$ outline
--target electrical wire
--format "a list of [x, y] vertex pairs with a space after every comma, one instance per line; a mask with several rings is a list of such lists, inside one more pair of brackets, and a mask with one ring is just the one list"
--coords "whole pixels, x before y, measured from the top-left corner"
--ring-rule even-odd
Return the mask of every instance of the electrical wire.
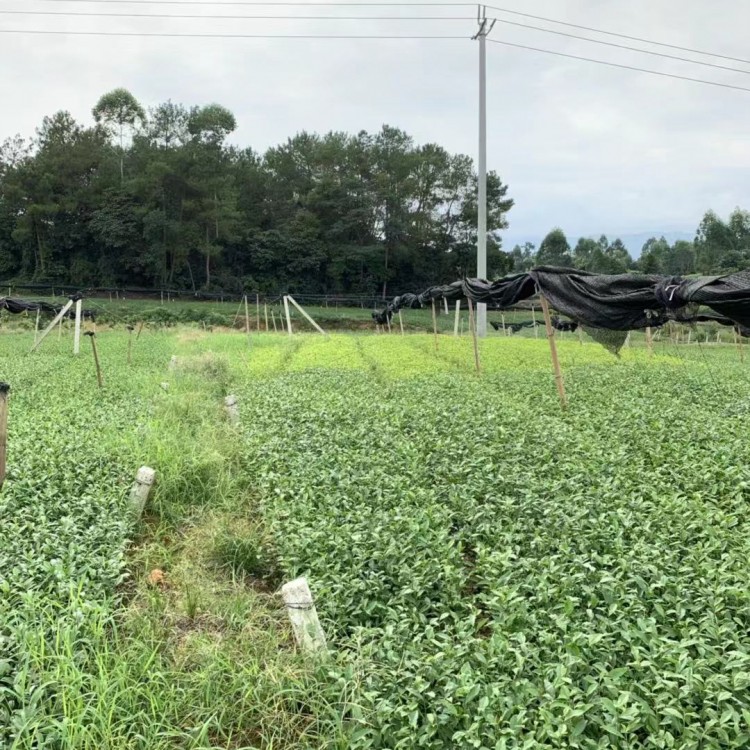
[[83, 17], [110, 18], [198, 19], [205, 20], [290, 20], [349, 21], [476, 21], [475, 16], [341, 16], [241, 15], [175, 14], [160, 13], [156, 14], [150, 14], [134, 12], [111, 12], [107, 13], [93, 12], [5, 10], [0, 9], [0, 15], [41, 16], [66, 17], [71, 18]]
[[488, 42], [525, 50], [537, 52], [582, 61], [623, 69], [645, 73], [670, 78], [741, 91], [750, 93], [750, 88], [724, 83], [653, 70], [630, 65], [611, 62], [540, 48], [499, 40], [491, 39], [487, 39]]
[[0, 29], [0, 34], [60, 35], [73, 36], [137, 37], [195, 38], [257, 39], [325, 39], [330, 40], [337, 39], [344, 40], [348, 39], [361, 40], [381, 39], [388, 40], [465, 40], [471, 39], [466, 35], [459, 36], [443, 35], [358, 35], [344, 34], [340, 35], [320, 34], [251, 34], [229, 33], [186, 33], [150, 32], [89, 31], [44, 30], [29, 29]]
[[36, 0], [36, 2], [61, 3], [79, 3], [109, 5], [127, 4], [144, 5], [189, 5], [212, 6], [222, 5], [226, 6], [305, 7], [309, 6], [324, 7], [332, 7], [336, 6], [347, 7], [476, 7], [477, 3], [465, 2], [336, 2], [257, 2], [253, 0]]
[[640, 53], [663, 58], [739, 73], [750, 75], [750, 70], [745, 70], [704, 61], [697, 60], [669, 54], [596, 39], [569, 33], [511, 21], [507, 21], [502, 19], [493, 19], [502, 24], [533, 30], [597, 44]]
[[[601, 29], [531, 14], [491, 5], [487, 5], [486, 8], [508, 14], [515, 15], [578, 29], [621, 38], [648, 44], [670, 48], [676, 50], [720, 58], [741, 63], [750, 64], [750, 60], [735, 57], [719, 53], [662, 42], [656, 40], [639, 37]], [[73, 0], [78, 1], [96, 1], [94, 0]]]

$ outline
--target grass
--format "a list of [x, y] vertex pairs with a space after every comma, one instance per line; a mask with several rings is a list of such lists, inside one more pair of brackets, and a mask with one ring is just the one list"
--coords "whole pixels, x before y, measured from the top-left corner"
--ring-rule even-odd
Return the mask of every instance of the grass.
[[[106, 387], [99, 392], [88, 352], [74, 360], [69, 333], [52, 336], [32, 358], [29, 331], [1, 336], [3, 378], [12, 382], [9, 479], [0, 497], [0, 637], [13, 651], [0, 651], [0, 748], [149, 748], [571, 748], [746, 747], [750, 739], [747, 540], [748, 451], [743, 437], [749, 379], [734, 346], [657, 344], [652, 358], [638, 338], [617, 360], [591, 341], [565, 336], [558, 346], [572, 406], [560, 412], [544, 339], [494, 337], [481, 342], [482, 376], [474, 373], [471, 339], [433, 336], [245, 335], [183, 328], [144, 331], [127, 366], [127, 334], [101, 326], [98, 340]], [[333, 652], [327, 663], [310, 662], [296, 652], [277, 591], [282, 580], [307, 575]], [[141, 464], [156, 467], [159, 478], [139, 525], [124, 523], [128, 487]], [[223, 409], [223, 397], [237, 394], [242, 425], [230, 426]]]

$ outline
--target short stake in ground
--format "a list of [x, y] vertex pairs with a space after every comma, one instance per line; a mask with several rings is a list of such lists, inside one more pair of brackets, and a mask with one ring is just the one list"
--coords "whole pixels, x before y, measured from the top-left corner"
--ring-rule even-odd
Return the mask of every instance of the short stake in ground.
[[235, 426], [239, 425], [240, 419], [236, 396], [232, 395], [229, 395], [224, 398], [226, 412], [231, 425]]
[[471, 299], [468, 299], [469, 317], [469, 324], [473, 339], [474, 358], [477, 374], [480, 374], [480, 361], [476, 328], [473, 303]]
[[127, 359], [128, 365], [132, 365], [132, 336], [134, 327], [130, 325], [127, 326], [128, 334], [128, 344]]
[[287, 609], [293, 630], [295, 639], [300, 649], [309, 654], [325, 656], [327, 652], [325, 635], [320, 624], [309, 586], [305, 578], [300, 577], [284, 585], [281, 590], [282, 598]]
[[566, 409], [568, 404], [561, 370], [558, 357], [554, 331], [552, 325], [548, 303], [545, 297], [541, 294], [540, 299], [544, 316], [546, 330], [552, 361], [554, 374], [558, 392], [562, 408]]
[[0, 489], [2, 489], [6, 474], [7, 438], [8, 400], [8, 396], [10, 389], [10, 385], [3, 382], [0, 385]]
[[84, 335], [90, 338], [91, 342], [97, 377], [98, 387], [102, 389], [103, 384], [100, 365], [97, 352], [95, 340], [95, 333], [92, 331], [87, 331]]
[[130, 493], [130, 505], [133, 516], [137, 519], [141, 516], [145, 507], [152, 487], [155, 481], [156, 473], [154, 469], [144, 466], [138, 470], [135, 481]]

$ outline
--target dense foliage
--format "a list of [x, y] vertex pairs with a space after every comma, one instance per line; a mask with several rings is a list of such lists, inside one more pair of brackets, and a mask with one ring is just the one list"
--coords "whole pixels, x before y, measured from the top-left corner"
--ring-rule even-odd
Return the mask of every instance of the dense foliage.
[[707, 274], [720, 274], [745, 269], [750, 266], [750, 212], [737, 208], [724, 220], [713, 211], [707, 211], [700, 223], [693, 242], [678, 240], [671, 244], [663, 237], [652, 237], [644, 244], [637, 260], [633, 259], [622, 241], [618, 237], [611, 242], [604, 234], [598, 238], [580, 237], [573, 248], [561, 228], [555, 228], [546, 235], [537, 250], [532, 242], [515, 246], [509, 253], [508, 264], [514, 272], [526, 271], [538, 265], [572, 267], [598, 273], [615, 274], [631, 271], [668, 275]]
[[[451, 154], [437, 144], [417, 145], [404, 131], [386, 125], [375, 134], [334, 132], [321, 136], [303, 132], [263, 154], [229, 145], [227, 138], [237, 127], [233, 114], [219, 105], [188, 108], [168, 102], [146, 113], [128, 91], [118, 89], [102, 97], [93, 110], [96, 125], [83, 125], [63, 111], [46, 118], [31, 141], [13, 137], [0, 146], [0, 278], [94, 286], [137, 286], [237, 290], [386, 293], [390, 289], [411, 289], [462, 275], [473, 267], [476, 241], [476, 176], [471, 157]], [[507, 257], [499, 251], [499, 234], [513, 203], [497, 174], [488, 174], [489, 271], [496, 274], [506, 269]]]
[[486, 375], [474, 378], [469, 340], [441, 341], [437, 356], [430, 338], [391, 336], [256, 347], [243, 400], [249, 470], [262, 491], [263, 507], [287, 575], [309, 575], [326, 628], [336, 648], [359, 665], [352, 748], [741, 748], [750, 743], [750, 574], [747, 567], [749, 450], [742, 433], [747, 411], [736, 395], [747, 390], [744, 368], [720, 355], [654, 358], [628, 352], [620, 363], [594, 346], [565, 341], [560, 349], [573, 406], [567, 415], [558, 410], [544, 341], [485, 341]]

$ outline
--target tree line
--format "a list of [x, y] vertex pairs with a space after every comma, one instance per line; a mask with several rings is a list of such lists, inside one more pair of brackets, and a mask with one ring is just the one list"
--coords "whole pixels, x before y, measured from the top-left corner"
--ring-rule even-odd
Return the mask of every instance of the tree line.
[[[420, 145], [400, 129], [384, 125], [378, 133], [300, 133], [262, 154], [229, 144], [228, 137], [237, 128], [234, 114], [218, 104], [190, 108], [169, 101], [146, 111], [126, 89], [106, 93], [92, 109], [93, 123], [82, 124], [64, 110], [45, 118], [32, 139], [9, 138], [0, 147], [0, 279], [21, 282], [76, 284], [79, 288], [115, 286], [242, 291], [389, 294], [449, 281], [474, 272], [476, 255], [477, 177], [471, 157], [450, 153], [435, 143]], [[488, 175], [488, 272], [494, 276], [508, 269], [508, 255], [500, 249], [500, 235], [514, 202], [496, 172]]]
[[577, 268], [591, 272], [613, 274], [632, 272], [679, 276], [692, 274], [717, 275], [750, 268], [750, 212], [736, 208], [726, 221], [710, 210], [705, 213], [698, 227], [694, 241], [679, 240], [671, 244], [663, 237], [652, 237], [644, 244], [639, 258], [634, 260], [620, 238], [610, 241], [604, 234], [598, 239], [581, 237], [572, 248], [562, 228], [555, 228], [548, 233], [537, 248], [532, 242], [514, 246], [508, 255], [508, 272], [522, 272], [541, 265]]

